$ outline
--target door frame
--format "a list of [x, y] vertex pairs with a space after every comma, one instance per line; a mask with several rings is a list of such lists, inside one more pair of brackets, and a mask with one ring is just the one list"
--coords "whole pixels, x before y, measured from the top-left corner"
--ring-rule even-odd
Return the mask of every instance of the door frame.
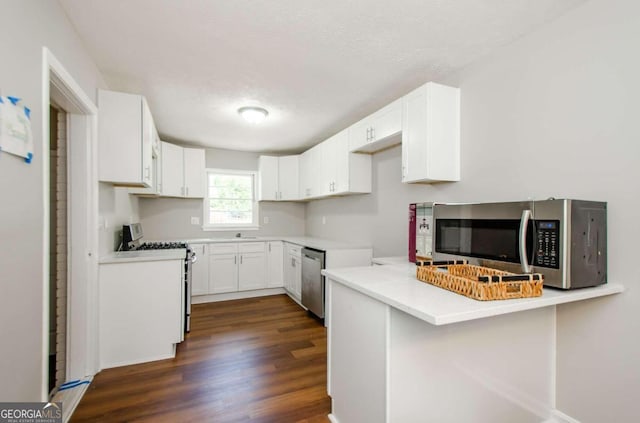
[[42, 60], [42, 147], [43, 169], [43, 292], [42, 376], [41, 395], [43, 401], [48, 401], [49, 301], [49, 239], [50, 235], [49, 212], [50, 195], [49, 190], [50, 178], [49, 141], [50, 121], [49, 105], [52, 99], [67, 112], [68, 178], [67, 217], [68, 221], [67, 314], [67, 381], [95, 375], [98, 370], [98, 303], [97, 295], [98, 267], [97, 263], [98, 239], [97, 227], [98, 215], [98, 191], [97, 136], [98, 109], [91, 99], [47, 47], [43, 47]]

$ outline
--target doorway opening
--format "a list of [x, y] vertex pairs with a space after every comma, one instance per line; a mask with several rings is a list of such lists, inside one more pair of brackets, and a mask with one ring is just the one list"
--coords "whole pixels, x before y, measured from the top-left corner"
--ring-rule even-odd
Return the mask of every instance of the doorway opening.
[[49, 109], [49, 157], [50, 161], [49, 200], [49, 346], [48, 390], [51, 397], [66, 380], [67, 342], [67, 296], [68, 288], [67, 267], [68, 261], [68, 238], [67, 199], [68, 195], [67, 172], [67, 146], [66, 113], [58, 106], [52, 103]]
[[98, 230], [97, 223], [98, 203], [97, 146], [97, 107], [63, 66], [48, 49], [44, 46], [42, 81], [42, 121], [43, 193], [43, 243], [42, 360], [41, 401], [63, 402], [63, 422], [68, 420], [92, 378], [98, 372], [97, 265], [96, 259]]

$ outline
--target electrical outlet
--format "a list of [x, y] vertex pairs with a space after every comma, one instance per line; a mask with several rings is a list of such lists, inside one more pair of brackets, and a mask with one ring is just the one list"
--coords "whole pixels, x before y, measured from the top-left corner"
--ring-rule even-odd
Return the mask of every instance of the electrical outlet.
[[326, 224], [326, 216], [322, 216], [322, 223], [323, 225]]
[[194, 225], [199, 225], [200, 223], [200, 218], [198, 217], [191, 217], [191, 224]]
[[263, 219], [263, 223], [265, 224], [269, 224], [270, 221], [268, 216], [264, 216]]

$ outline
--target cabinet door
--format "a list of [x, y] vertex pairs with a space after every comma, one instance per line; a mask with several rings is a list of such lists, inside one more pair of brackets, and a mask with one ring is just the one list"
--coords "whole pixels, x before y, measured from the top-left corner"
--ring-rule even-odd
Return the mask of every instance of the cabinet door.
[[324, 171], [322, 164], [322, 144], [318, 144], [305, 152], [308, 156], [309, 194], [306, 198], [312, 198], [321, 196], [323, 191], [323, 186], [326, 186]]
[[284, 254], [283, 269], [283, 273], [284, 287], [286, 291], [292, 294], [293, 292], [293, 279], [294, 275], [293, 270], [293, 260], [294, 258], [292, 254]]
[[205, 190], [205, 156], [204, 149], [200, 148], [183, 148], [184, 168], [184, 196], [191, 198], [204, 198]]
[[130, 188], [129, 193], [131, 194], [147, 196], [154, 196], [161, 195], [162, 191], [161, 190], [161, 152], [159, 136], [154, 125], [153, 130], [153, 138], [152, 161], [152, 186], [149, 188]]
[[150, 110], [146, 101], [143, 96], [141, 103], [142, 131], [142, 174], [143, 182], [149, 187], [153, 187], [153, 145], [155, 141], [155, 128], [152, 116]]
[[299, 199], [305, 199], [311, 197], [311, 192], [312, 174], [313, 168], [311, 158], [311, 153], [309, 149], [300, 155], [299, 164]]
[[403, 100], [402, 165], [402, 182], [456, 181], [460, 180], [459, 127], [459, 89], [432, 83], [428, 83], [406, 95]]
[[427, 129], [429, 122], [427, 122], [427, 91], [421, 87], [405, 96], [404, 103], [402, 145], [402, 181], [405, 182], [417, 181], [427, 174], [428, 170], [424, 169], [427, 165], [428, 150]]
[[277, 200], [279, 196], [278, 194], [279, 190], [278, 183], [278, 157], [270, 156], [259, 156], [259, 201], [272, 201]]
[[237, 254], [216, 254], [214, 255], [209, 255], [209, 293], [213, 294], [230, 292], [234, 292], [238, 291], [238, 258]]
[[161, 142], [162, 160], [162, 196], [177, 197], [182, 197], [184, 188], [183, 157], [183, 148], [179, 146], [165, 142]]
[[400, 133], [402, 129], [402, 97], [376, 112], [373, 118], [372, 126], [371, 141], [376, 142]]
[[190, 244], [191, 247], [196, 255], [196, 262], [192, 264], [192, 296], [205, 295], [209, 293], [209, 261], [207, 244]]
[[302, 276], [301, 261], [301, 257], [297, 256], [293, 256], [293, 260], [292, 264], [293, 270], [293, 285], [292, 287], [293, 295], [296, 299], [300, 300], [301, 296]]
[[332, 190], [333, 177], [335, 173], [334, 148], [334, 136], [328, 139], [314, 147], [317, 160], [316, 164], [314, 166], [315, 170], [314, 177], [314, 196], [326, 196], [331, 194]]
[[371, 117], [368, 117], [354, 124], [348, 129], [349, 147], [349, 151], [357, 151], [362, 147], [368, 144], [370, 140], [370, 130], [372, 123]]
[[99, 110], [98, 141], [99, 179], [100, 181], [140, 186], [149, 186], [143, 179], [143, 160], [142, 135], [143, 131], [142, 120], [142, 96], [105, 90], [99, 90], [98, 95]]
[[266, 284], [267, 288], [284, 287], [283, 274], [283, 245], [282, 241], [273, 241], [267, 243], [267, 282]]
[[279, 196], [279, 200], [291, 201], [299, 199], [299, 155], [294, 155], [292, 156], [287, 156], [279, 157], [278, 166], [278, 176]]
[[332, 148], [334, 166], [333, 173], [333, 177], [332, 194], [347, 192], [350, 190], [350, 163], [349, 156], [348, 135], [348, 131], [342, 131], [334, 137]]
[[240, 291], [260, 289], [266, 288], [266, 280], [265, 275], [266, 259], [264, 253], [239, 253], [238, 280], [238, 290]]

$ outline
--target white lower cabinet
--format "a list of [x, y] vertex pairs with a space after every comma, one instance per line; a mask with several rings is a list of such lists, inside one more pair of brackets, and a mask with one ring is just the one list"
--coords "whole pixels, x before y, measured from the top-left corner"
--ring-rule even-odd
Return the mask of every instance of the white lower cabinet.
[[[266, 264], [264, 251], [260, 252], [239, 253], [238, 280], [238, 290], [242, 291], [262, 289], [266, 288], [265, 268]], [[264, 250], [264, 243], [262, 247]]]
[[99, 264], [99, 346], [100, 368], [104, 369], [174, 357], [175, 352], [174, 344], [181, 342], [183, 338], [184, 318], [184, 287], [183, 280], [184, 262], [182, 258], [173, 260]]
[[208, 244], [189, 244], [196, 256], [196, 262], [192, 264], [192, 290], [191, 292], [192, 296], [205, 295], [209, 293], [209, 269]]
[[267, 281], [265, 275], [266, 265], [265, 242], [234, 243], [209, 244], [209, 294], [215, 294], [251, 290], [263, 289], [267, 287]]
[[209, 257], [209, 294], [216, 294], [221, 293], [234, 292], [238, 290], [238, 281], [237, 254], [219, 254], [211, 253]]
[[301, 283], [302, 279], [301, 258], [301, 246], [289, 243], [285, 243], [284, 266], [284, 287], [289, 295], [298, 301], [301, 301]]
[[266, 285], [267, 288], [280, 288], [284, 286], [283, 265], [283, 258], [284, 246], [282, 241], [271, 241], [266, 243], [266, 257], [267, 269], [266, 274], [267, 278]]

